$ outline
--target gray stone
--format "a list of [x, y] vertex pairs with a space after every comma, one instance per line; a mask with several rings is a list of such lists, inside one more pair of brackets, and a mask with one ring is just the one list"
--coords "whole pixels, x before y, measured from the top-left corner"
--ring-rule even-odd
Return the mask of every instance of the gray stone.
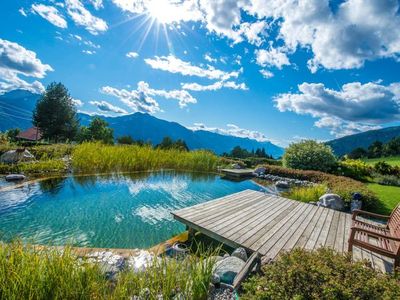
[[319, 198], [318, 205], [321, 206], [337, 210], [343, 210], [344, 208], [344, 202], [340, 196], [336, 194], [335, 194], [328, 193], [323, 195]]
[[352, 200], [351, 203], [351, 212], [355, 211], [353, 210], [358, 210], [362, 208], [362, 201], [360, 200]]
[[235, 277], [245, 265], [245, 263], [242, 259], [235, 257], [231, 256], [225, 258], [221, 261], [216, 264], [213, 274], [215, 274], [219, 276], [222, 283], [232, 284]]
[[221, 280], [218, 274], [212, 274], [211, 281], [211, 283], [215, 285], [215, 284], [219, 284]]
[[247, 261], [248, 257], [247, 258], [247, 253], [245, 249], [241, 247], [240, 247], [233, 251], [233, 254], [232, 252], [231, 256], [236, 257], [241, 259], [245, 262]]
[[276, 182], [275, 185], [277, 188], [281, 188], [285, 189], [289, 188], [289, 184], [288, 181], [280, 180]]

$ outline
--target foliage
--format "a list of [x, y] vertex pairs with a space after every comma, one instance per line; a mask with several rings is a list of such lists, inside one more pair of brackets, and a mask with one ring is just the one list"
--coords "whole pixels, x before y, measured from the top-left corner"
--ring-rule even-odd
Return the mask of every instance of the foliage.
[[376, 162], [383, 161], [391, 165], [392, 166], [400, 166], [400, 156], [392, 156], [390, 157], [379, 158], [369, 159], [364, 159], [363, 161], [370, 165], [374, 165]]
[[385, 175], [397, 175], [397, 177], [400, 173], [400, 168], [397, 166], [392, 166], [387, 163], [383, 161], [379, 161], [374, 164], [374, 171], [380, 174]]
[[164, 137], [161, 143], [156, 146], [156, 148], [162, 149], [165, 150], [175, 149], [181, 151], [189, 151], [189, 149], [184, 140], [179, 139], [175, 141], [174, 141], [169, 137]]
[[97, 143], [84, 143], [74, 148], [72, 159], [72, 165], [75, 172], [93, 173], [114, 172], [126, 172], [150, 170], [167, 169], [203, 171], [215, 171], [217, 164], [219, 158], [210, 152], [201, 150], [197, 151], [186, 152], [175, 149], [164, 150], [159, 148], [154, 149], [150, 146], [126, 145], [120, 145], [114, 146]]
[[206, 299], [212, 271], [215, 261], [207, 258], [214, 253], [210, 251], [200, 252], [195, 255], [190, 255], [182, 261], [164, 258], [154, 260], [153, 264], [144, 271], [135, 273], [128, 269], [120, 273], [114, 282], [108, 281], [98, 266], [83, 259], [79, 259], [73, 254], [71, 249], [67, 247], [60, 251], [25, 246], [17, 242], [9, 244], [0, 244], [0, 299], [130, 299], [143, 294], [144, 289], [148, 288], [149, 299], [156, 299], [160, 296], [164, 299], [169, 299], [179, 292], [184, 299]]
[[66, 171], [66, 167], [65, 163], [61, 160], [54, 160], [48, 159], [50, 160], [43, 160], [31, 162], [25, 162], [17, 164], [4, 164], [0, 163], [0, 174], [17, 173], [21, 173], [35, 175], [49, 173], [62, 173]]
[[386, 143], [383, 143], [379, 141], [376, 141], [369, 146], [367, 150], [361, 148], [357, 148], [350, 152], [348, 155], [349, 158], [357, 159], [362, 158], [379, 158], [389, 156], [393, 156], [400, 155], [400, 137], [396, 137]]
[[243, 284], [244, 292], [241, 299], [363, 299], [399, 299], [400, 295], [400, 285], [397, 279], [392, 275], [388, 275], [376, 272], [371, 268], [366, 266], [364, 262], [352, 262], [350, 255], [344, 256], [329, 249], [321, 249], [311, 252], [301, 249], [296, 249], [291, 252], [283, 254], [274, 264], [266, 265], [263, 269], [263, 276], [253, 276]]
[[117, 143], [123, 145], [130, 145], [135, 144], [135, 140], [130, 136], [128, 135], [124, 135], [126, 136], [121, 136], [117, 138]]
[[6, 133], [7, 137], [10, 142], [15, 142], [17, 137], [21, 131], [19, 128], [13, 128], [15, 129], [10, 129], [6, 131]]
[[381, 157], [383, 154], [383, 143], [379, 141], [375, 141], [375, 142], [371, 144], [368, 148], [368, 157], [372, 158], [377, 157]]
[[242, 160], [246, 167], [251, 168], [261, 164], [277, 165], [280, 166], [282, 165], [282, 161], [269, 158], [251, 157], [250, 157]]
[[367, 157], [367, 152], [364, 148], [358, 147], [351, 151], [347, 156], [350, 159], [358, 159]]
[[371, 176], [371, 174], [373, 170], [373, 168], [364, 162], [360, 160], [351, 159], [347, 159], [343, 161], [339, 161], [337, 170], [334, 172], [335, 174], [353, 178], [357, 180], [363, 180], [367, 177]]
[[293, 143], [287, 148], [283, 157], [283, 165], [286, 167], [296, 169], [309, 170], [328, 171], [336, 164], [336, 159], [330, 147], [322, 143], [317, 142], [312, 140], [305, 140], [297, 143]]
[[388, 186], [382, 185], [375, 183], [369, 183], [368, 188], [376, 194], [379, 198], [379, 204], [380, 204], [375, 210], [375, 212], [388, 215], [400, 201], [400, 187], [394, 186]]
[[37, 103], [33, 115], [33, 123], [41, 130], [44, 139], [59, 141], [73, 140], [76, 136], [78, 129], [78, 121], [76, 113], [76, 109], [66, 87], [60, 83], [51, 83]]
[[263, 165], [266, 169], [265, 173], [285, 177], [303, 180], [307, 180], [312, 182], [324, 184], [333, 192], [341, 196], [346, 202], [351, 202], [353, 192], [358, 192], [362, 194], [362, 200], [365, 209], [373, 210], [377, 208], [378, 200], [375, 194], [367, 188], [367, 186], [361, 182], [355, 180], [347, 177], [329, 174], [318, 171], [304, 170], [298, 170], [281, 167], [279, 166]]
[[400, 186], [400, 179], [398, 176], [390, 175], [378, 175], [378, 176], [374, 178], [374, 181], [382, 185], [399, 186]]
[[282, 196], [291, 199], [299, 201], [308, 203], [309, 202], [317, 202], [322, 195], [326, 193], [327, 189], [326, 185], [322, 185], [318, 184], [320, 185], [316, 185], [308, 187], [294, 187], [292, 188], [288, 191], [283, 193]]
[[114, 144], [113, 129], [109, 128], [107, 122], [99, 117], [94, 117], [91, 121], [88, 127], [84, 126], [81, 126], [79, 131], [78, 140], [81, 142], [100, 141], [106, 144]]
[[230, 153], [224, 153], [223, 156], [225, 157], [229, 157], [242, 159], [251, 158], [265, 158], [272, 159], [274, 158], [270, 155], [266, 153], [265, 148], [257, 148], [254, 152], [254, 148], [252, 151], [248, 151], [248, 150], [239, 146], [235, 146], [231, 151]]
[[7, 145], [9, 141], [8, 138], [7, 134], [5, 133], [0, 132], [0, 145]]

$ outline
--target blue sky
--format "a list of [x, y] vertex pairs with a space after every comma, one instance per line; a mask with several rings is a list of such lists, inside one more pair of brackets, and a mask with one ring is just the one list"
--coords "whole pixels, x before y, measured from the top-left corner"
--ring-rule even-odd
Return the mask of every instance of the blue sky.
[[96, 0], [22, 1], [5, 0], [1, 2], [0, 19], [0, 94], [18, 88], [39, 92], [51, 81], [65, 83], [76, 103], [79, 111], [117, 116], [138, 111], [147, 112], [159, 118], [178, 122], [187, 127], [271, 141], [284, 146], [293, 141], [305, 138], [324, 140], [362, 131], [399, 124], [400, 81], [399, 77], [400, 41], [399, 0], [359, 0], [337, 1], [315, 0], [292, 1], [288, 0]]

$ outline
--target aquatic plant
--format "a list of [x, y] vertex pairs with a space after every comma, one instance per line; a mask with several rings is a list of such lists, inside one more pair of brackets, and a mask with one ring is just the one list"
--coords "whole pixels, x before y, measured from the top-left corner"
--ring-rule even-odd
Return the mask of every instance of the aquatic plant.
[[146, 145], [142, 146], [136, 145], [106, 145], [99, 143], [84, 143], [75, 147], [72, 157], [72, 164], [74, 172], [81, 173], [127, 172], [149, 170], [170, 169], [194, 171], [212, 171], [216, 170], [218, 160], [217, 156], [210, 152], [205, 150], [200, 150], [187, 152], [174, 149], [162, 150], [164, 149], [154, 149], [150, 146]]
[[283, 193], [282, 195], [287, 198], [299, 201], [308, 203], [309, 202], [317, 202], [319, 199], [319, 197], [326, 193], [327, 187], [324, 185], [313, 185], [315, 186], [298, 187], [294, 187], [292, 188], [288, 191]]

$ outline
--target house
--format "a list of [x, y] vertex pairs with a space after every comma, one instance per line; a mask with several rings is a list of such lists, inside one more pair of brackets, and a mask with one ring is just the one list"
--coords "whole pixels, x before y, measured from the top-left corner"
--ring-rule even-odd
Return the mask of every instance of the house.
[[42, 137], [42, 135], [40, 131], [37, 127], [32, 127], [28, 129], [19, 133], [16, 138], [20, 140], [31, 141], [39, 141]]

